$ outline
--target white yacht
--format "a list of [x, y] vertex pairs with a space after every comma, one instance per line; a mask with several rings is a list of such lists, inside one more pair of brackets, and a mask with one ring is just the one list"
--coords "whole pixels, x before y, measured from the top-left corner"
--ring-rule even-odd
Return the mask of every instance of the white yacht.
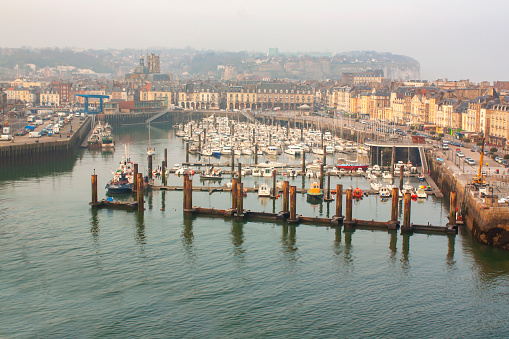
[[385, 179], [393, 179], [393, 178], [392, 174], [388, 171], [384, 171], [382, 175], [382, 178]]
[[263, 176], [263, 174], [262, 169], [256, 168], [254, 168], [252, 172], [252, 176], [255, 177], [259, 177]]
[[372, 181], [370, 184], [371, 188], [372, 190], [373, 188], [373, 190], [378, 192], [383, 185], [382, 183]]
[[298, 173], [298, 171], [294, 169], [288, 169], [287, 172], [287, 176], [290, 177], [296, 177]]
[[272, 175], [272, 171], [273, 173], [274, 168], [270, 168], [272, 167], [268, 168], [263, 168], [262, 173], [263, 173], [263, 177], [271, 177]]

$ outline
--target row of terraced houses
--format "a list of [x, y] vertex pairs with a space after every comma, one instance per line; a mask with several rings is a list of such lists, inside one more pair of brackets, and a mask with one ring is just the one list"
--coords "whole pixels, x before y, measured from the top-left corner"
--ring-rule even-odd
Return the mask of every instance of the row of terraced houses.
[[[105, 113], [128, 113], [177, 107], [192, 110], [270, 110], [277, 109], [294, 111], [298, 114], [320, 111], [327, 111], [336, 114], [346, 114], [360, 118], [402, 124], [413, 125], [440, 133], [450, 133], [459, 132], [467, 134], [483, 133], [488, 136], [490, 144], [509, 145], [509, 104], [505, 97], [509, 90], [509, 82], [504, 82], [473, 84], [467, 81], [401, 82], [378, 81], [369, 83], [353, 82], [349, 84], [317, 81], [301, 82], [265, 81], [221, 82], [209, 82], [197, 81], [185, 83], [171, 82], [149, 82], [141, 84], [114, 81], [104, 82], [71, 83], [55, 82], [48, 83], [18, 79], [2, 86], [8, 102], [13, 101], [51, 107], [62, 107], [83, 104], [83, 99], [74, 94], [97, 94], [110, 96], [105, 105]], [[96, 105], [92, 98], [88, 104]]]

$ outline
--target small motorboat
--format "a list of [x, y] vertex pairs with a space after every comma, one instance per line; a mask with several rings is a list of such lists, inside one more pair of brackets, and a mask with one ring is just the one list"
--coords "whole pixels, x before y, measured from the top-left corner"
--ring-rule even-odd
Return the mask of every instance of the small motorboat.
[[270, 197], [270, 189], [268, 185], [266, 184], [261, 184], [258, 190], [258, 197]]
[[154, 151], [156, 150], [150, 147], [147, 149], [147, 155], [153, 155], [157, 152]]
[[384, 186], [379, 189], [379, 196], [383, 198], [391, 197], [391, 193], [392, 189], [391, 190], [388, 186]]
[[373, 180], [370, 184], [372, 190], [373, 188], [373, 190], [378, 192], [383, 186], [383, 184], [378, 182], [373, 182]]
[[423, 173], [420, 173], [418, 177], [419, 181], [424, 181], [425, 178]]
[[427, 195], [424, 189], [425, 188], [419, 187], [417, 191], [417, 198], [427, 198]]
[[200, 179], [203, 180], [222, 180], [221, 171], [222, 170], [216, 169], [213, 168], [215, 167], [211, 167], [200, 175]]
[[296, 171], [298, 170], [292, 169], [288, 169], [287, 172], [287, 176], [290, 177], [296, 177], [298, 172]]

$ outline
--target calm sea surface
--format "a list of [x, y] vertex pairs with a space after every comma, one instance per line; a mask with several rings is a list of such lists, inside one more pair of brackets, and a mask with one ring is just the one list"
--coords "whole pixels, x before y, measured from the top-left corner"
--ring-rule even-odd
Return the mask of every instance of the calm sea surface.
[[[130, 156], [146, 170], [147, 126], [116, 129], [117, 146], [114, 153], [81, 151], [76, 158], [0, 169], [0, 337], [11, 338], [42, 337], [251, 338], [339, 338], [374, 337], [509, 338], [509, 252], [478, 245], [464, 229], [456, 237], [417, 234], [406, 236], [379, 231], [358, 230], [347, 233], [328, 228], [302, 225], [297, 227], [258, 222], [239, 222], [217, 218], [184, 218], [182, 210], [182, 192], [150, 192], [146, 197], [146, 210], [144, 214], [119, 210], [92, 210], [88, 204], [91, 199], [90, 174], [98, 173], [100, 200], [105, 196], [104, 186], [124, 154], [123, 144], [128, 144]], [[168, 128], [152, 126], [151, 141], [158, 154], [153, 166], [160, 165], [164, 148], [168, 148], [169, 166], [185, 160], [185, 144]], [[412, 202], [411, 218], [414, 223], [445, 225], [448, 203], [430, 196], [425, 202]], [[383, 202], [376, 195], [354, 203], [354, 218], [386, 221], [390, 218], [390, 201]], [[227, 193], [194, 192], [193, 205], [228, 208], [232, 201]], [[304, 195], [297, 195], [297, 213], [310, 216], [333, 216], [335, 203], [314, 206], [307, 203]], [[245, 208], [257, 211], [281, 211], [282, 200], [261, 200], [251, 193], [245, 200]], [[331, 178], [331, 184], [367, 188], [370, 184], [365, 178]], [[247, 177], [242, 181], [249, 187], [264, 181]], [[291, 184], [306, 188], [310, 184], [297, 177]], [[182, 179], [170, 174], [169, 184], [182, 185]], [[201, 182], [196, 175], [193, 185], [215, 185]], [[282, 161], [299, 163], [299, 159], [282, 158]], [[253, 163], [253, 159], [241, 158], [242, 163]]]

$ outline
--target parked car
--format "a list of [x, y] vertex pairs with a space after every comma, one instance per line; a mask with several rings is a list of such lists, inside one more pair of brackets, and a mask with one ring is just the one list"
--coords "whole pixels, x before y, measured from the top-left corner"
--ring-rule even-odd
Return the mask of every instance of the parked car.
[[459, 158], [460, 156], [460, 158], [464, 157], [464, 155], [461, 151], [457, 151], [456, 153]]
[[472, 159], [468, 159], [467, 162], [468, 164], [473, 166], [474, 164], [475, 166], [475, 161]]

